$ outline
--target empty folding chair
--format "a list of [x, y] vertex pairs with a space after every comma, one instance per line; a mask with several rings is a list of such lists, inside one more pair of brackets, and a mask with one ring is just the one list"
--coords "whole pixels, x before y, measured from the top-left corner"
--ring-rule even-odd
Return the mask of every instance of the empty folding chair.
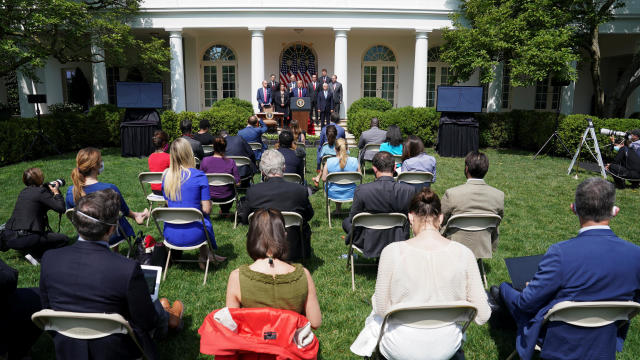
[[[155, 184], [162, 184], [162, 172], [141, 172], [138, 176], [139, 181], [144, 195], [149, 205], [149, 211], [153, 211], [153, 203], [159, 203], [163, 204], [167, 202], [162, 195], [155, 195], [152, 191], [148, 193], [145, 189], [145, 183], [150, 185]], [[147, 218], [146, 227], [149, 223], [149, 218]]]
[[395, 180], [399, 183], [404, 183], [409, 184], [415, 187], [419, 187], [426, 186], [425, 184], [430, 184], [433, 180], [433, 174], [429, 172], [411, 171], [407, 171], [405, 172], [401, 172]]
[[[236, 163], [236, 167], [239, 169], [243, 166], [248, 166], [250, 167], [252, 162], [250, 158], [242, 156], [226, 156], [227, 158], [232, 159]], [[249, 180], [252, 185], [253, 183], [253, 174], [252, 174], [241, 179], [241, 182], [248, 180]]]
[[248, 143], [253, 151], [260, 150], [262, 149], [263, 145], [261, 143], [257, 142], [250, 142]]
[[[362, 151], [364, 153], [368, 152], [366, 151], [371, 151], [376, 153], [380, 151], [380, 144], [379, 144], [370, 143], [365, 145]], [[365, 167], [366, 163], [366, 162], [370, 162], [373, 160], [365, 160], [363, 154], [361, 165], [363, 176], [366, 175]]]
[[213, 154], [214, 151], [213, 146], [214, 145], [202, 145], [204, 154], [205, 156], [209, 156]]

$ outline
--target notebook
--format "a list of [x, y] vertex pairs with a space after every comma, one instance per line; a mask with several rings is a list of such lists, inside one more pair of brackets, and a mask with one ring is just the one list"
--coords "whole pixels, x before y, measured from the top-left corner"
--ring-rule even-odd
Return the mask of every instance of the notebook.
[[539, 262], [541, 261], [544, 255], [542, 254], [529, 256], [508, 258], [504, 258], [507, 269], [510, 276], [513, 288], [520, 291], [524, 289], [526, 285], [525, 284], [531, 280], [537, 271]]
[[162, 272], [162, 268], [158, 266], [141, 265], [145, 280], [147, 284], [149, 292], [151, 296], [152, 301], [157, 300], [159, 295], [159, 290]]

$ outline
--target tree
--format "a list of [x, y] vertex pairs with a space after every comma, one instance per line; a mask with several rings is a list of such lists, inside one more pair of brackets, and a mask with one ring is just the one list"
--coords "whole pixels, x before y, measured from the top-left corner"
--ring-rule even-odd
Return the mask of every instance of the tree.
[[615, 10], [624, 6], [624, 0], [464, 0], [461, 5], [460, 12], [451, 16], [455, 29], [445, 29], [443, 35], [446, 41], [441, 58], [451, 64], [455, 80], [467, 80], [475, 70], [480, 70], [482, 84], [491, 82], [494, 76], [493, 67], [500, 61], [509, 67], [512, 86], [531, 86], [550, 77], [557, 80], [576, 80], [577, 73], [572, 63], [579, 60], [589, 62], [596, 99], [595, 109], [596, 115], [609, 117], [618, 116], [624, 112], [625, 101], [632, 91], [640, 85], [640, 53], [636, 53], [614, 90], [606, 98], [600, 76], [600, 54], [598, 34], [598, 26], [611, 20]]
[[[149, 40], [143, 41], [135, 38], [126, 22], [138, 13], [140, 0], [5, 0], [0, 3], [0, 78], [18, 70], [30, 77], [37, 79], [35, 70], [44, 66], [50, 56], [63, 63], [76, 62], [105, 62], [112, 66], [137, 66], [145, 69], [153, 78], [168, 70], [167, 66], [170, 56], [169, 50], [164, 40], [153, 37]], [[91, 43], [103, 49], [107, 55], [91, 54]]]

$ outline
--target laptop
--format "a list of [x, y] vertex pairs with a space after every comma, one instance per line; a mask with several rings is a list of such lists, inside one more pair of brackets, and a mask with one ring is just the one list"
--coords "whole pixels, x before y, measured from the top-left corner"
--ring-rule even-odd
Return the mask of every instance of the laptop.
[[157, 301], [159, 294], [159, 290], [162, 272], [162, 267], [159, 266], [141, 265], [141, 268], [143, 272], [145, 280], [147, 284], [149, 292], [151, 296], [152, 301]]
[[538, 268], [538, 266], [544, 255], [542, 254], [529, 256], [508, 258], [504, 259], [514, 289], [521, 291], [526, 287], [526, 283], [532, 280]]

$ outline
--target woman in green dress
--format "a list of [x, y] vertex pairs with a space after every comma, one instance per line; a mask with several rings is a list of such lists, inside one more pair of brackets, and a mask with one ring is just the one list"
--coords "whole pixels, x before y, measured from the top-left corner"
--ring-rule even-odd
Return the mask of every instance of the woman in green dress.
[[291, 264], [285, 261], [287, 257], [288, 246], [284, 224], [284, 220], [280, 211], [272, 209], [262, 209], [255, 212], [251, 218], [247, 238], [247, 250], [254, 263], [250, 265], [244, 265], [231, 272], [227, 286], [226, 303], [227, 308], [253, 308], [268, 307], [293, 311], [305, 315], [314, 329], [321, 325], [322, 317], [314, 283], [309, 271], [300, 264]]

